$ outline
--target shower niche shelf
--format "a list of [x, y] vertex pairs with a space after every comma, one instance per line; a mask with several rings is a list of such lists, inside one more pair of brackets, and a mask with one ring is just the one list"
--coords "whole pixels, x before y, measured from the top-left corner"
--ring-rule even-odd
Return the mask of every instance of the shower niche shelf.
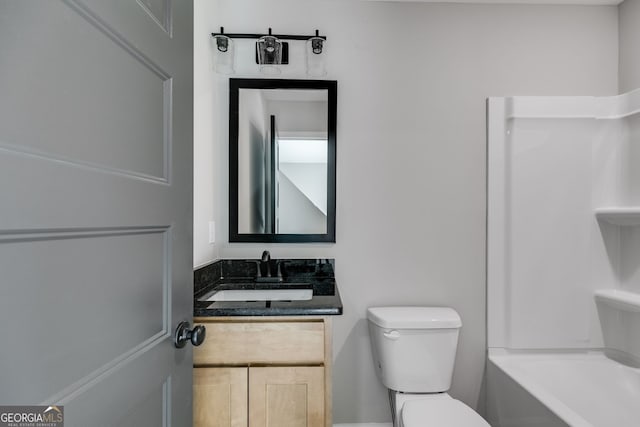
[[640, 312], [640, 294], [623, 290], [613, 289], [603, 289], [595, 291], [594, 297], [597, 302], [600, 302], [624, 311]]
[[613, 207], [599, 208], [595, 210], [596, 219], [612, 224], [622, 226], [640, 226], [640, 206], [633, 207]]

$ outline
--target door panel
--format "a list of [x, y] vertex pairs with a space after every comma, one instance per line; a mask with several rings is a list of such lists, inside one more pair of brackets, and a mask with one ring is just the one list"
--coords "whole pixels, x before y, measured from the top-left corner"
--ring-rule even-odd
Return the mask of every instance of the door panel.
[[249, 374], [249, 425], [253, 427], [324, 427], [324, 367], [251, 367]]
[[[165, 422], [166, 407], [165, 402], [165, 394], [167, 383], [163, 383], [163, 387], [158, 387], [154, 390], [148, 391], [142, 395], [143, 397], [140, 402], [136, 402], [127, 412], [124, 417], [117, 422], [117, 427], [137, 427], [146, 425], [151, 426], [162, 426]], [[153, 418], [148, 418], [151, 413]]]
[[65, 406], [65, 425], [77, 426], [136, 425], [140, 427], [184, 426], [186, 421], [170, 416], [175, 407], [173, 396], [180, 387], [181, 376], [177, 374], [158, 374], [160, 365], [165, 372], [170, 372], [174, 363], [171, 356], [171, 344], [161, 339], [153, 346], [147, 346], [145, 350], [135, 352], [125, 361], [117, 361], [104, 369], [103, 375], [85, 384], [77, 384], [65, 391], [66, 396], [59, 401]]
[[[143, 59], [133, 47], [126, 48], [109, 37], [114, 34], [100, 28], [94, 19], [84, 17], [73, 8], [59, 1], [39, 2], [37, 15], [32, 12], [25, 16], [24, 7], [20, 7], [19, 2], [8, 2], [7, 11], [25, 19], [34, 19], [41, 14], [58, 17], [52, 20], [37, 21], [39, 36], [26, 36], [22, 19], [7, 19], [2, 21], [4, 41], [15, 46], [8, 55], [2, 55], [3, 81], [2, 93], [18, 102], [0, 104], [0, 126], [3, 130], [2, 143], [5, 149], [38, 154], [67, 161], [165, 180], [165, 165], [168, 160], [169, 118], [171, 87], [170, 76], [149, 59]], [[30, 97], [23, 94], [38, 94]]]
[[[7, 352], [2, 359], [3, 366], [19, 366], [26, 354], [48, 356], [26, 370], [8, 370], [3, 377], [3, 384], [26, 384], [20, 389], [0, 387], [0, 402], [43, 401], [117, 358], [121, 358], [135, 350], [141, 343], [161, 337], [168, 332], [169, 314], [166, 307], [169, 281], [165, 273], [169, 268], [166, 249], [170, 238], [166, 229], [153, 230], [133, 230], [128, 234], [68, 231], [55, 233], [47, 232], [0, 236], [0, 254], [3, 276], [12, 278], [13, 290], [2, 304], [4, 310], [11, 310], [11, 301], [25, 301], [20, 310], [20, 319], [26, 319], [29, 326], [28, 333], [15, 334], [11, 340], [14, 351]], [[36, 384], [44, 377], [48, 379], [35, 390], [29, 385]], [[53, 351], [62, 343], [65, 351]], [[76, 265], [77, 260], [83, 260], [83, 266]], [[30, 319], [42, 319], [33, 323]], [[64, 316], [59, 312], [64, 308]]]
[[170, 15], [171, 0], [137, 0], [138, 3], [160, 27], [169, 34], [171, 33], [171, 13]]
[[191, 425], [192, 355], [190, 346], [178, 351], [172, 344], [173, 329], [178, 322], [192, 318], [192, 2], [113, 0], [20, 1], [0, 0], [0, 223], [0, 325], [14, 325], [20, 332], [7, 326], [0, 331], [0, 341], [12, 344], [0, 350], [0, 402], [7, 404], [64, 404], [66, 426], [102, 425]]

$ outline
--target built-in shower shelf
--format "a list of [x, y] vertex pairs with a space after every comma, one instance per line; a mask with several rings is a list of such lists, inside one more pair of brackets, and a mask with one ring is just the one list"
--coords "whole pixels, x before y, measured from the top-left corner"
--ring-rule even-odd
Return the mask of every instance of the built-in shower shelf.
[[640, 206], [635, 207], [614, 207], [600, 208], [595, 210], [595, 214], [598, 220], [601, 220], [615, 225], [626, 226], [640, 226]]
[[640, 312], [640, 294], [623, 290], [613, 289], [603, 289], [595, 291], [594, 297], [597, 302], [601, 302], [625, 311]]

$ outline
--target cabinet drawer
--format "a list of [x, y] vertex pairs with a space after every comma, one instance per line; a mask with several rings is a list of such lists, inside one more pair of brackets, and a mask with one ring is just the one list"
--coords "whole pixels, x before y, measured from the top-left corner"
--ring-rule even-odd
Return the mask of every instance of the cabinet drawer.
[[324, 323], [320, 321], [308, 322], [202, 322], [206, 327], [206, 339], [202, 345], [194, 348], [194, 365], [235, 365], [258, 364], [322, 364], [324, 360]]

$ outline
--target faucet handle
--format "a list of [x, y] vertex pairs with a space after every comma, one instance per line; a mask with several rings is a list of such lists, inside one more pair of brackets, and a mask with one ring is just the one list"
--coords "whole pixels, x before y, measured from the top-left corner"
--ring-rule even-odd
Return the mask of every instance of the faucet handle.
[[256, 276], [257, 278], [261, 278], [262, 277], [261, 266], [261, 261], [255, 261], [257, 271]]

